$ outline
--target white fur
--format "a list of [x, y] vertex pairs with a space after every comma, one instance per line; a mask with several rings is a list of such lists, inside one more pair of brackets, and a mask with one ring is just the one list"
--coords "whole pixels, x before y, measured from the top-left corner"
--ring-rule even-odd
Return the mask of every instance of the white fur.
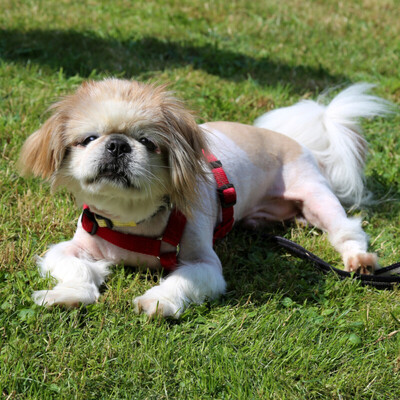
[[358, 205], [368, 198], [364, 188], [364, 171], [365, 153], [360, 147], [366, 146], [366, 141], [361, 136], [360, 119], [384, 115], [390, 112], [391, 107], [390, 103], [378, 97], [366, 94], [375, 86], [365, 83], [359, 83], [351, 86], [341, 92], [327, 105], [323, 104], [325, 98], [321, 96], [318, 101], [304, 100], [292, 106], [278, 109], [267, 113], [257, 119], [253, 125], [279, 132], [296, 140], [308, 148], [316, 158], [321, 168], [323, 173], [337, 197], [346, 205]]
[[150, 289], [143, 295], [134, 299], [135, 312], [146, 312], [149, 316], [161, 311], [163, 315], [178, 318], [189, 304], [200, 304], [208, 299], [211, 300], [215, 299], [225, 292], [226, 284], [221, 272], [213, 264], [205, 262], [197, 262], [199, 263], [182, 264], [178, 269], [167, 278], [162, 280], [160, 285]]
[[111, 262], [104, 260], [95, 261], [88, 255], [81, 251], [79, 255], [75, 255], [70, 251], [75, 245], [70, 241], [51, 246], [43, 258], [38, 257], [38, 262], [42, 276], [49, 274], [58, 281], [57, 285], [51, 290], [36, 291], [33, 296], [34, 301], [38, 304], [48, 306], [58, 304], [64, 304], [70, 306], [75, 306], [80, 303], [85, 304], [89, 304], [95, 302], [100, 295], [99, 288], [109, 273], [109, 267]]

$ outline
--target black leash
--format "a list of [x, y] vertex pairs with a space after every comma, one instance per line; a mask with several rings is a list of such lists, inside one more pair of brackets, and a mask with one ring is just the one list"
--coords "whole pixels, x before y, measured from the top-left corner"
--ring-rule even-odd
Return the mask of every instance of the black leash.
[[368, 285], [373, 286], [379, 289], [392, 289], [395, 285], [400, 283], [400, 262], [378, 269], [371, 275], [348, 272], [334, 267], [321, 259], [298, 244], [288, 239], [279, 236], [264, 234], [263, 237], [264, 238], [275, 243], [289, 251], [293, 255], [304, 260], [310, 261], [317, 269], [325, 273], [332, 272], [336, 273], [341, 279], [350, 278], [358, 280], [364, 285]]

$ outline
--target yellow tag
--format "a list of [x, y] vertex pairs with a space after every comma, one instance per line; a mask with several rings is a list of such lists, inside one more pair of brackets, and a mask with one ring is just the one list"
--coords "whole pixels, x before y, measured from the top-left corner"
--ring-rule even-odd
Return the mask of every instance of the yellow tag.
[[[125, 222], [115, 221], [111, 220], [112, 223], [114, 227], [134, 227], [138, 224], [132, 221], [132, 222], [123, 223]], [[96, 218], [97, 224], [98, 222], [99, 227], [107, 227], [107, 225], [106, 220], [98, 218]]]
[[107, 227], [106, 222], [106, 221], [102, 219], [97, 219], [96, 217], [97, 224], [98, 222], [99, 227]]
[[123, 223], [123, 222], [116, 221], [112, 221], [113, 225], [119, 227], [135, 227], [137, 224], [136, 223], [132, 221], [132, 222]]

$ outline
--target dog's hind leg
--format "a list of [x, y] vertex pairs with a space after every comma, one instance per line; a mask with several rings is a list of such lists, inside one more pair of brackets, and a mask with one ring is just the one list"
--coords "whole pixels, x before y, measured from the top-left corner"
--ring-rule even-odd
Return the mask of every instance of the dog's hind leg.
[[368, 237], [361, 227], [361, 220], [357, 218], [348, 218], [345, 211], [337, 198], [325, 182], [317, 179], [318, 180], [308, 180], [290, 191], [288, 195], [292, 200], [300, 201], [302, 213], [308, 222], [317, 227], [327, 232], [330, 241], [335, 248], [341, 253], [346, 271], [354, 271], [362, 273], [370, 273], [378, 266], [376, 254], [367, 252], [368, 244]]

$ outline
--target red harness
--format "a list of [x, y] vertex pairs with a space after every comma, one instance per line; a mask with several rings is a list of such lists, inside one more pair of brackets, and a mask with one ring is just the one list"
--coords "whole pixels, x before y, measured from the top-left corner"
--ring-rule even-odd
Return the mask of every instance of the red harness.
[[[157, 239], [119, 232], [107, 227], [100, 227], [94, 214], [90, 210], [88, 206], [84, 204], [82, 218], [82, 228], [92, 235], [97, 235], [108, 242], [126, 250], [156, 257], [159, 259], [162, 266], [165, 270], [170, 271], [174, 270], [177, 265], [177, 257], [179, 250], [179, 244], [181, 240], [186, 223], [186, 217], [178, 210], [174, 208], [171, 212], [167, 225], [162, 237]], [[236, 202], [236, 192], [234, 186], [229, 181], [222, 167], [222, 163], [215, 158], [211, 153], [206, 156], [212, 168], [212, 172], [215, 178], [217, 185], [217, 189], [222, 211], [222, 221], [214, 230], [213, 242], [225, 236], [232, 228], [234, 221], [234, 211], [233, 207]], [[162, 242], [168, 243], [176, 248], [176, 251], [171, 252], [161, 253], [161, 246]]]

